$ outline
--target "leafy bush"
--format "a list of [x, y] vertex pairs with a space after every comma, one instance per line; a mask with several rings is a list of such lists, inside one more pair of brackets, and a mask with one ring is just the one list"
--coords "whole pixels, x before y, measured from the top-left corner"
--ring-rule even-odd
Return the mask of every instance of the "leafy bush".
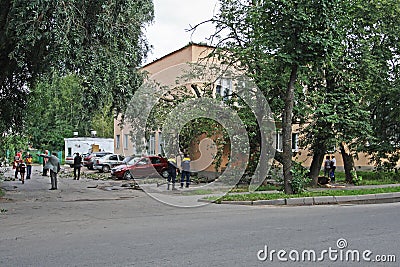
[[355, 186], [356, 185], [360, 185], [362, 181], [362, 177], [361, 175], [357, 175], [357, 172], [355, 171], [351, 171], [352, 179], [352, 180]]
[[[311, 185], [312, 180], [309, 176], [309, 169], [306, 168], [301, 165], [301, 163], [296, 162], [292, 161], [292, 167], [291, 171], [292, 175], [292, 179], [290, 183], [291, 186], [294, 194], [298, 194], [304, 192], [307, 186]], [[275, 179], [277, 183], [281, 185], [280, 191], [284, 191], [284, 178], [280, 176], [276, 176]]]
[[297, 162], [293, 162], [292, 169], [291, 168], [292, 178], [290, 184], [293, 190], [293, 193], [296, 194], [302, 193], [311, 182], [312, 181], [309, 176], [309, 170], [301, 165], [301, 164]]

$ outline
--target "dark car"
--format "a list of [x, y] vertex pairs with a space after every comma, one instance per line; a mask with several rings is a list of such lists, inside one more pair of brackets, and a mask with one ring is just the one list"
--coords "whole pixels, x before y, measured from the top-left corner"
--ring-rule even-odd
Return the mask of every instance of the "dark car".
[[[123, 164], [116, 167], [111, 170], [111, 175], [116, 178], [121, 179], [130, 179], [138, 177], [147, 177], [158, 174], [162, 175], [164, 178], [168, 178], [168, 174], [167, 170], [168, 166], [167, 159], [159, 156], [146, 156], [141, 158], [132, 164]], [[135, 161], [135, 158], [131, 159]]]
[[87, 155], [83, 158], [83, 166], [87, 167], [89, 170], [93, 170], [94, 161], [99, 158], [109, 154], [113, 154], [110, 152], [94, 152]]

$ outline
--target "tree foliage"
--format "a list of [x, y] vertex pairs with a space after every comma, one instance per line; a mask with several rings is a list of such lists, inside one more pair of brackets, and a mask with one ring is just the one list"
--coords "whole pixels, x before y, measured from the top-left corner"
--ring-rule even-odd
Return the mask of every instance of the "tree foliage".
[[85, 106], [89, 109], [108, 107], [118, 113], [122, 111], [142, 79], [137, 69], [146, 55], [149, 47], [143, 36], [143, 29], [146, 24], [151, 22], [153, 18], [153, 5], [151, 0], [109, 0], [89, 1], [73, 0], [69, 1], [37, 0], [32, 1], [12, 0], [3, 0], [0, 5], [0, 112], [1, 116], [0, 132], [17, 131], [22, 122], [28, 94], [33, 90], [33, 86], [44, 79], [51, 80], [57, 76], [64, 76], [72, 73], [78, 75], [82, 84], [82, 88]]
[[332, 147], [341, 147], [348, 175], [353, 167], [353, 158], [358, 151], [370, 150], [376, 160], [384, 156], [395, 162], [399, 160], [398, 107], [398, 76], [399, 44], [398, 40], [399, 24], [399, 6], [397, 0], [379, 1], [283, 1], [254, 0], [250, 1], [220, 1], [220, 12], [210, 20], [218, 28], [211, 39], [217, 48], [215, 53], [222, 61], [242, 68], [248, 72], [265, 94], [278, 120], [282, 120], [283, 140], [283, 155], [282, 159], [285, 181], [285, 190], [289, 192], [291, 160], [291, 123], [299, 123], [305, 125], [302, 145], [309, 147], [313, 157], [310, 176], [317, 178], [325, 153]]
[[366, 97], [370, 114], [369, 121], [371, 125], [373, 133], [363, 150], [369, 152], [372, 156], [373, 161], [380, 167], [391, 169], [396, 166], [400, 158], [400, 104], [399, 100], [400, 88], [400, 41], [399, 37], [400, 25], [400, 6], [398, 1], [394, 0], [387, 0], [383, 1], [373, 1], [368, 5], [365, 3], [360, 9], [356, 10], [361, 18], [359, 22], [360, 26], [356, 36], [361, 40], [359, 45], [362, 49], [358, 58], [359, 69], [364, 81], [364, 86], [368, 89]]
[[42, 82], [37, 84], [29, 95], [26, 111], [26, 121], [23, 127], [24, 132], [27, 136], [31, 146], [35, 148], [55, 150], [62, 150], [64, 143], [64, 138], [72, 137], [75, 130], [81, 136], [89, 136], [92, 129], [97, 131], [99, 137], [113, 137], [113, 118], [108, 109], [110, 104], [100, 108], [88, 109], [85, 105], [84, 91], [79, 78], [75, 75], [69, 75], [62, 78], [55, 77], [51, 82]]
[[339, 1], [273, 1], [255, 0], [253, 1], [220, 1], [221, 7], [220, 12], [211, 20], [216, 24], [217, 32], [213, 37], [219, 50], [217, 51], [220, 57], [232, 64], [236, 62], [249, 72], [270, 101], [272, 109], [278, 119], [282, 120], [283, 146], [283, 155], [282, 159], [285, 185], [285, 191], [290, 194], [292, 190], [290, 183], [292, 176], [291, 170], [292, 162], [292, 131], [293, 113], [302, 109], [294, 108], [294, 104], [301, 104], [300, 99], [295, 99], [303, 89], [303, 85], [299, 82], [298, 77], [307, 73], [309, 66], [322, 61], [329, 51], [338, 44], [336, 18], [343, 11]]

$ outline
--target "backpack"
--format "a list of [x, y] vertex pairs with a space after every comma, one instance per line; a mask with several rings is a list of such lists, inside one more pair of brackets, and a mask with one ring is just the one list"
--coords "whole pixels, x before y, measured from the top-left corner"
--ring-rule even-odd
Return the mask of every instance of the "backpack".
[[329, 160], [325, 160], [325, 167], [326, 169], [330, 169], [332, 162]]

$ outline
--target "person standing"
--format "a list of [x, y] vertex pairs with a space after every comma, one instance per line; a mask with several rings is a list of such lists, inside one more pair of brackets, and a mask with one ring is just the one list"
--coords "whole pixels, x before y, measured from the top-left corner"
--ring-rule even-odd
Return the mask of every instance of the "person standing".
[[[49, 152], [48, 150], [45, 150], [43, 155], [46, 155], [44, 156], [43, 157], [43, 171], [42, 176], [47, 176], [48, 171], [49, 170], [45, 168], [45, 164], [46, 165], [48, 160]], [[45, 157], [46, 156], [48, 157]]]
[[186, 154], [184, 154], [184, 158], [182, 160], [181, 165], [182, 171], [181, 180], [181, 184], [180, 188], [183, 188], [183, 186], [186, 179], [186, 188], [189, 188], [190, 182], [190, 163], [191, 161], [188, 155]]
[[330, 174], [330, 165], [331, 161], [330, 160], [330, 156], [326, 156], [326, 158], [324, 162], [324, 176], [325, 176], [329, 178]]
[[171, 156], [168, 160], [168, 175], [167, 182], [168, 180], [167, 190], [171, 189], [170, 188], [171, 182], [172, 179], [172, 190], [176, 190], [175, 186], [177, 169], [176, 160], [172, 155]]
[[332, 158], [330, 164], [330, 170], [331, 168], [330, 174], [331, 182], [334, 183], [335, 181], [335, 175], [336, 165], [336, 161], [335, 156], [332, 156]]
[[23, 160], [24, 159], [21, 159], [19, 165], [20, 179], [22, 182], [23, 185], [25, 181], [25, 174], [26, 166]]
[[75, 157], [74, 158], [74, 180], [79, 180], [80, 178], [80, 174], [82, 163], [82, 158], [79, 153], [76, 153]]
[[32, 168], [32, 163], [33, 159], [32, 156], [29, 151], [28, 151], [25, 157], [26, 171], [26, 179], [30, 179], [31, 178]]
[[58, 158], [57, 157], [57, 153], [52, 153], [51, 157], [45, 154], [40, 155], [48, 159], [44, 167], [46, 170], [50, 170], [51, 184], [51, 188], [48, 190], [57, 190], [57, 175], [60, 170], [60, 162]]
[[15, 177], [14, 177], [16, 181], [18, 179], [19, 167], [22, 157], [22, 154], [19, 152], [18, 151], [14, 157], [13, 165], [13, 169], [15, 169]]
[[20, 151], [19, 150], [16, 154], [17, 158], [18, 156], [20, 161], [22, 159], [23, 151], [21, 148]]

